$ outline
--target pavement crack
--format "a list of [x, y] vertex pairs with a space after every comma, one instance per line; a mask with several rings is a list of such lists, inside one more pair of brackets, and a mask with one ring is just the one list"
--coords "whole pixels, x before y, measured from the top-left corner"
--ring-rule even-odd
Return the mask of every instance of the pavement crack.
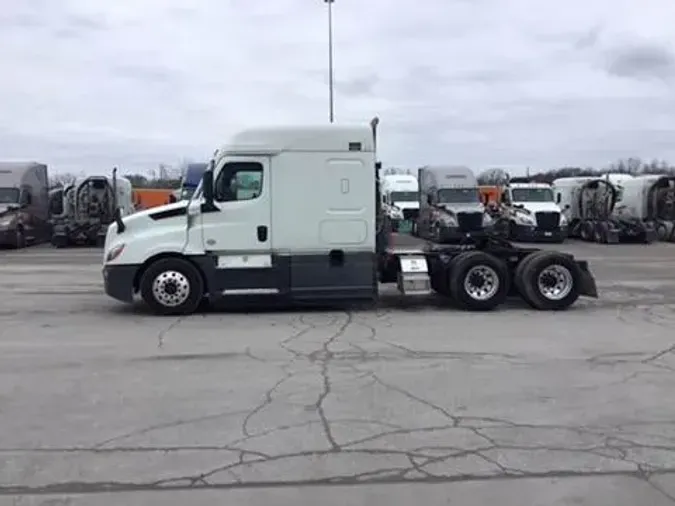
[[185, 315], [176, 318], [165, 328], [157, 334], [157, 348], [162, 349], [164, 345], [164, 341], [167, 334], [177, 327], [181, 322], [185, 320], [189, 316]]

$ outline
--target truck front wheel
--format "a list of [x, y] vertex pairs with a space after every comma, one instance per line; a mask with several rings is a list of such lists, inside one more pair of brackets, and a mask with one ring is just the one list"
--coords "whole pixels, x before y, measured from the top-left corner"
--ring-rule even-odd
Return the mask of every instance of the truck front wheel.
[[164, 258], [152, 263], [145, 271], [141, 278], [140, 285], [140, 292], [143, 299], [154, 313], [162, 315], [183, 315], [190, 314], [196, 311], [200, 305], [204, 294], [204, 285], [201, 275], [195, 266], [188, 261], [180, 258]]
[[485, 311], [494, 309], [505, 301], [509, 292], [510, 278], [507, 267], [503, 261], [489, 254], [479, 251], [471, 251], [460, 254], [451, 262], [449, 286], [451, 295], [460, 308], [475, 311]]

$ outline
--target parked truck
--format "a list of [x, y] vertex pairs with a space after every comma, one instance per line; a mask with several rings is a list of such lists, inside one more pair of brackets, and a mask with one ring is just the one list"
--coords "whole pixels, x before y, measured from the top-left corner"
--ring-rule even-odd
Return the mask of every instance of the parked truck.
[[[51, 219], [52, 227], [51, 243], [58, 248], [79, 245], [103, 245], [107, 228], [114, 220], [114, 213], [119, 212], [123, 215], [128, 215], [134, 212], [133, 194], [131, 182], [126, 178], [117, 176], [115, 169], [111, 177], [102, 175], [78, 178], [73, 184], [64, 188], [61, 194], [62, 204], [60, 208], [61, 212], [53, 214]], [[58, 192], [54, 192], [52, 208], [56, 209], [58, 205]]]
[[650, 243], [657, 239], [656, 231], [652, 224], [631, 216], [624, 216], [618, 215], [614, 212], [615, 208], [623, 199], [623, 190], [620, 183], [626, 184], [626, 178], [615, 178], [611, 175], [560, 178], [553, 181], [553, 188], [556, 198], [556, 202], [561, 208], [568, 222], [568, 233], [570, 237], [579, 238], [583, 240], [608, 244], [623, 242]]
[[457, 166], [427, 166], [419, 169], [418, 178], [420, 186], [419, 197], [420, 212], [418, 218], [417, 230], [419, 237], [439, 243], [457, 243], [493, 231], [493, 220], [488, 214], [480, 193], [476, 177], [469, 167]]
[[419, 185], [416, 177], [408, 174], [394, 174], [392, 175], [386, 175], [381, 178], [381, 188], [382, 202], [392, 224], [393, 230], [398, 231], [402, 225], [404, 229], [409, 230], [415, 235], [416, 233], [416, 223], [420, 208], [419, 203]]
[[620, 202], [615, 208], [614, 212], [618, 219], [635, 219], [641, 221], [648, 227], [655, 230], [657, 238], [662, 241], [675, 242], [675, 176], [667, 175], [642, 175], [622, 181], [622, 197]]
[[49, 234], [48, 168], [45, 164], [34, 162], [0, 162], [0, 246], [18, 248], [48, 240]]
[[[211, 161], [192, 200], [172, 204], [122, 217], [118, 212], [115, 221], [108, 229], [103, 254], [103, 280], [107, 295], [130, 304], [138, 294], [156, 314], [188, 314], [196, 311], [204, 299], [246, 295], [263, 303], [268, 297], [293, 303], [372, 301], [378, 297], [380, 283], [395, 283], [402, 294], [427, 295], [434, 291], [463, 309], [488, 311], [500, 305], [508, 296], [518, 294], [537, 310], [567, 309], [581, 295], [597, 297], [595, 282], [587, 263], [565, 253], [517, 247], [487, 235], [460, 246], [426, 242], [415, 248], [400, 249], [392, 243], [386, 216], [382, 212], [376, 171], [380, 164], [376, 161], [377, 117], [369, 127], [336, 125], [254, 128], [236, 133]], [[311, 180], [312, 192], [301, 192]]]
[[508, 228], [508, 236], [511, 240], [530, 242], [554, 242], [561, 243], [567, 238], [567, 219], [555, 201], [552, 186], [546, 183], [534, 182], [526, 178], [512, 178], [502, 190], [500, 201], [500, 219], [505, 221]]

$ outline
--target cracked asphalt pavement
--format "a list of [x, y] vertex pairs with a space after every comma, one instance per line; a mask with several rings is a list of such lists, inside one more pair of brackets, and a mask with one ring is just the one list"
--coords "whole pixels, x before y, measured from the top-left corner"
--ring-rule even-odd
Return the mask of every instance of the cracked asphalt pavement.
[[675, 505], [675, 403], [669, 401], [675, 386], [675, 244], [609, 246], [573, 243], [561, 247], [589, 261], [601, 291], [600, 300], [582, 300], [568, 313], [539, 313], [514, 302], [490, 314], [470, 314], [449, 308], [436, 299], [410, 300], [387, 293], [377, 307], [323, 310], [252, 311], [238, 308], [179, 318], [159, 318], [107, 298], [102, 292], [99, 250], [53, 250], [45, 246], [0, 254], [0, 505], [144, 505], [149, 504], [352, 505], [401, 504], [524, 505]]

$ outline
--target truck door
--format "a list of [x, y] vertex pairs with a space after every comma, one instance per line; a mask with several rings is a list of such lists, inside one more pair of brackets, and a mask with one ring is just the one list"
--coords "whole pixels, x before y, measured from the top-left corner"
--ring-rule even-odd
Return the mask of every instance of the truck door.
[[218, 174], [214, 182], [214, 190], [215, 210], [201, 213], [203, 249], [219, 256], [219, 268], [224, 269], [232, 268], [240, 269], [270, 267], [271, 259], [271, 228], [270, 157], [243, 157], [226, 163]]

